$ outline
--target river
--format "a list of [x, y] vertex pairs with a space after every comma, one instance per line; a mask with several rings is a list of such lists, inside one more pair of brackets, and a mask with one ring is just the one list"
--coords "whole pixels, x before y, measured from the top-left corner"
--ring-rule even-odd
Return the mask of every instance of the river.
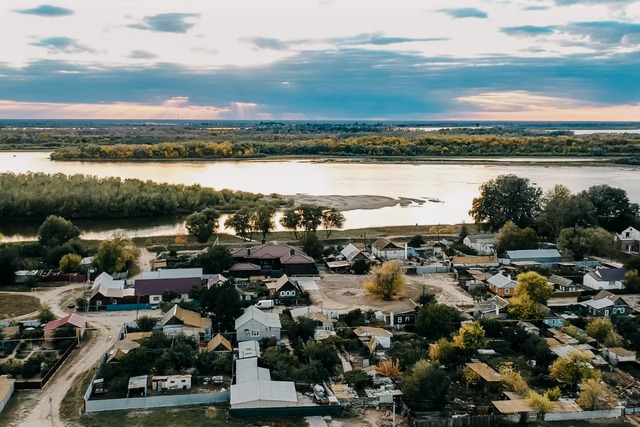
[[[33, 172], [95, 175], [99, 177], [115, 176], [179, 184], [198, 184], [219, 189], [225, 188], [265, 194], [362, 195], [373, 195], [441, 200], [443, 203], [426, 202], [405, 207], [396, 206], [372, 210], [355, 210], [344, 212], [346, 219], [345, 228], [418, 224], [446, 224], [472, 222], [468, 212], [481, 184], [502, 174], [513, 174], [527, 178], [545, 191], [557, 184], [566, 185], [572, 192], [578, 192], [591, 186], [605, 183], [626, 190], [632, 202], [640, 202], [639, 167], [619, 165], [600, 166], [575, 164], [567, 165], [560, 164], [559, 159], [519, 159], [516, 164], [505, 159], [489, 164], [466, 163], [467, 159], [456, 159], [456, 163], [401, 163], [321, 162], [310, 160], [269, 160], [198, 162], [115, 162], [55, 162], [48, 159], [49, 152], [0, 152], [0, 171], [19, 173]], [[98, 226], [95, 220], [79, 224], [85, 238], [105, 239], [109, 237], [115, 228], [123, 229], [131, 236], [151, 236], [172, 234], [183, 229], [183, 222], [173, 217], [154, 223], [147, 221], [132, 221], [124, 229], [109, 221]], [[32, 239], [37, 226], [17, 227], [0, 224], [0, 232], [5, 235], [4, 241]]]

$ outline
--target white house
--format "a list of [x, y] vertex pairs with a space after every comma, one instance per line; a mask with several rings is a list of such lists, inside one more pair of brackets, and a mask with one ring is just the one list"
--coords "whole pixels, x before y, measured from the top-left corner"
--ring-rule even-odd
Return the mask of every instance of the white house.
[[372, 254], [377, 257], [381, 259], [406, 259], [406, 249], [404, 245], [400, 245], [393, 242], [387, 239], [382, 238], [377, 240], [372, 244], [371, 249]]
[[254, 340], [258, 341], [264, 338], [274, 337], [279, 341], [281, 337], [281, 322], [277, 313], [267, 313], [253, 306], [249, 306], [245, 311], [235, 322], [236, 336], [238, 342], [245, 341]]
[[624, 277], [627, 271], [623, 266], [622, 268], [609, 268], [597, 269], [592, 272], [586, 273], [583, 278], [583, 285], [592, 289], [622, 289]]
[[624, 252], [631, 253], [640, 253], [640, 231], [632, 227], [629, 227], [620, 233], [616, 233], [614, 237], [614, 241], [618, 249]]
[[355, 329], [354, 332], [360, 339], [360, 340], [368, 342], [374, 340], [378, 343], [385, 349], [391, 348], [391, 338], [394, 334], [382, 328], [362, 326]]
[[477, 251], [479, 255], [495, 255], [495, 246], [496, 234], [474, 234], [472, 235], [467, 235], [463, 240], [463, 244]]

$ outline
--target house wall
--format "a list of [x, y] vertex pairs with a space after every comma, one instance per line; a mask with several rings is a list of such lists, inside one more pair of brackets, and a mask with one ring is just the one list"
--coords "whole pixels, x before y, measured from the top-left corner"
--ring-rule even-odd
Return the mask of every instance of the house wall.
[[[272, 336], [279, 340], [281, 337], [280, 333], [280, 329], [271, 329], [266, 327], [262, 324], [258, 322], [254, 319], [251, 319], [248, 321], [237, 330], [237, 342], [254, 340], [258, 341], [264, 338], [272, 337]], [[244, 333], [246, 329], [250, 329], [248, 333]], [[257, 330], [257, 336], [255, 333]]]
[[588, 274], [583, 277], [583, 285], [592, 289], [599, 289], [597, 290], [603, 289], [607, 290], [612, 289], [622, 289], [623, 287], [622, 282], [618, 281], [608, 281], [608, 282], [596, 280], [595, 278]]
[[0, 396], [0, 413], [1, 413], [13, 393], [14, 389], [14, 381], [9, 379], [4, 379], [0, 381], [6, 381], [9, 385], [4, 396]]
[[379, 250], [375, 248], [372, 248], [372, 254], [380, 258], [393, 259], [405, 259], [405, 253], [404, 249], [387, 249]]
[[611, 410], [589, 411], [575, 412], [553, 413], [545, 413], [543, 417], [545, 421], [553, 421], [576, 420], [599, 419], [606, 419], [623, 417], [624, 411], [624, 407], [619, 407]]

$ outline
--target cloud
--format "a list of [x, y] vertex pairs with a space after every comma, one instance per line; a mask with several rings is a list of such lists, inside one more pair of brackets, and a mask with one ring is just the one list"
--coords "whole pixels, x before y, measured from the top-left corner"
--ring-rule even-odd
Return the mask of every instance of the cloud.
[[135, 59], [145, 59], [143, 60], [155, 59], [159, 56], [155, 54], [144, 50], [132, 50], [128, 56], [128, 58]]
[[50, 38], [45, 38], [31, 44], [38, 47], [43, 47], [47, 49], [48, 53], [54, 54], [63, 53], [75, 53], [88, 52], [95, 53], [95, 50], [78, 42], [77, 40], [66, 37], [48, 37]]
[[44, 17], [57, 17], [73, 15], [74, 11], [66, 8], [48, 5], [41, 5], [34, 8], [17, 10], [16, 12], [23, 14], [34, 15]]
[[152, 16], [148, 16], [143, 19], [142, 23], [133, 24], [128, 27], [132, 28], [160, 32], [181, 33], [185, 33], [195, 25], [195, 23], [191, 22], [193, 18], [198, 18], [201, 14], [179, 13], [167, 13], [165, 14], [159, 14]]
[[241, 37], [239, 41], [251, 44], [255, 46], [260, 49], [280, 50], [284, 50], [288, 49], [292, 42], [285, 42], [274, 38], [258, 37]]
[[444, 41], [448, 38], [418, 38], [396, 37], [390, 37], [376, 33], [372, 34], [362, 34], [351, 37], [326, 40], [332, 44], [343, 45], [374, 45], [383, 46], [402, 43], [423, 42]]
[[438, 11], [448, 15], [454, 18], [478, 18], [485, 19], [488, 17], [487, 13], [481, 10], [474, 8], [469, 7], [467, 8], [451, 8], [441, 9]]
[[640, 43], [640, 24], [614, 21], [599, 21], [595, 22], [582, 22], [569, 24], [561, 28], [568, 33], [589, 38], [590, 41], [607, 45], [623, 43], [624, 44], [636, 44]]
[[555, 3], [560, 6], [565, 6], [577, 4], [592, 4], [597, 5], [605, 3], [606, 4], [617, 4], [632, 3], [637, 0], [555, 0]]
[[546, 35], [553, 34], [554, 30], [554, 26], [537, 26], [526, 25], [522, 26], [506, 27], [501, 29], [502, 32], [508, 35], [515, 36], [526, 36], [532, 37], [542, 35]]
[[454, 118], [468, 120], [500, 120], [555, 121], [559, 120], [572, 121], [636, 121], [640, 114], [640, 105], [636, 104], [616, 105], [595, 105], [574, 99], [541, 95], [524, 91], [514, 91], [510, 92], [486, 92], [457, 98], [457, 102], [473, 104], [476, 111], [470, 111]]
[[57, 103], [35, 102], [24, 102], [9, 100], [0, 100], [0, 117], [11, 119], [25, 118], [23, 117], [46, 119], [174, 119], [200, 119], [204, 120], [217, 119], [232, 111], [231, 107], [220, 107], [191, 104], [186, 97], [176, 97], [159, 104], [152, 104], [124, 102], [108, 103]]

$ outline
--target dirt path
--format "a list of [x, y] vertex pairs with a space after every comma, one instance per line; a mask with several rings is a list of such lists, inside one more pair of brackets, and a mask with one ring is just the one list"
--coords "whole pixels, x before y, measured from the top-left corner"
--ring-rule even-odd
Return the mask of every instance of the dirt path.
[[152, 262], [156, 257], [156, 253], [148, 251], [145, 247], [139, 248], [140, 252], [140, 256], [138, 260], [139, 273], [132, 278], [137, 278], [141, 277], [142, 273], [147, 271], [151, 271]]

